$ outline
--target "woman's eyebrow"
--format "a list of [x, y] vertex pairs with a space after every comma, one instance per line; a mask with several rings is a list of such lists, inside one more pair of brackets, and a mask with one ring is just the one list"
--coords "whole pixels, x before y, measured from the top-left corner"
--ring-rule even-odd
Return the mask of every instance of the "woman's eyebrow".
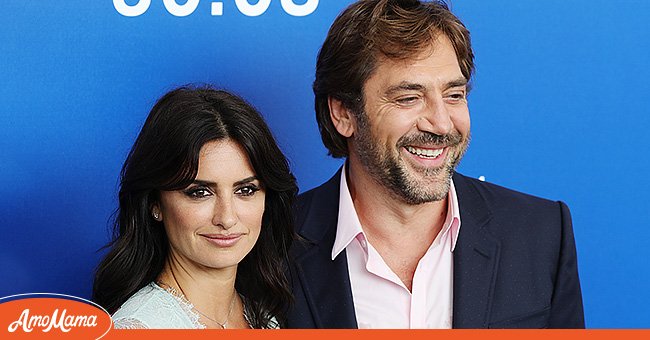
[[[191, 183], [195, 184], [212, 187], [217, 187], [217, 183], [211, 181], [199, 179], [196, 179]], [[237, 186], [242, 184], [249, 183], [258, 179], [255, 175], [248, 177], [238, 181], [233, 184], [233, 186]]]
[[235, 182], [234, 185], [235, 186], [243, 184], [252, 182], [258, 179], [257, 178], [256, 176], [251, 176], [249, 177], [248, 177], [239, 181]]

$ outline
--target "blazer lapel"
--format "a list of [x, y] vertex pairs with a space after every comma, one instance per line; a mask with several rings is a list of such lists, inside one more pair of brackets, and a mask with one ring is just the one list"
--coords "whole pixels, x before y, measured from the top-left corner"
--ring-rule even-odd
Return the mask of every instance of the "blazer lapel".
[[467, 178], [456, 173], [453, 178], [459, 202], [461, 221], [461, 227], [454, 254], [454, 285], [453, 328], [484, 328], [488, 326], [492, 297], [496, 280], [500, 251], [500, 243], [485, 228], [490, 220], [491, 214], [485, 199]]
[[335, 260], [331, 261], [331, 253], [336, 235], [338, 212], [340, 173], [341, 169], [335, 176], [322, 186], [316, 189], [311, 201], [301, 208], [307, 211], [299, 234], [304, 238], [295, 258], [296, 273], [299, 279], [316, 327], [321, 328], [357, 328], [355, 313], [348, 271], [347, 259], [345, 251], [339, 254]]
[[[356, 318], [349, 278], [345, 250], [332, 262], [331, 251], [336, 234], [340, 175], [340, 170], [335, 176], [316, 190], [301, 209], [307, 212], [300, 217], [302, 228], [298, 233], [305, 239], [296, 248], [294, 260], [297, 275], [316, 328], [357, 328]], [[489, 207], [484, 199], [470, 181], [461, 175], [455, 173], [454, 182], [458, 197], [461, 217], [461, 228], [454, 254], [454, 287], [453, 328], [487, 328], [499, 261], [500, 243], [485, 229], [491, 218]]]

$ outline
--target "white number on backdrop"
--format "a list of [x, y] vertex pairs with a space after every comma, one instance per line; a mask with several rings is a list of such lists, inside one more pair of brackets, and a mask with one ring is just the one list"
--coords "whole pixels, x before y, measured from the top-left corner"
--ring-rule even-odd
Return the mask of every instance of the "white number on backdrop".
[[295, 4], [293, 0], [281, 0], [281, 4], [283, 8], [289, 15], [296, 16], [306, 16], [314, 12], [318, 6], [319, 0], [307, 0], [304, 4], [300, 5]]
[[133, 17], [138, 16], [142, 14], [147, 11], [151, 4], [151, 0], [140, 0], [136, 5], [130, 5], [126, 4], [126, 0], [113, 0], [113, 3], [116, 10], [121, 14], [128, 17]]
[[183, 5], [179, 5], [176, 0], [163, 0], [165, 6], [168, 12], [173, 15], [178, 17], [182, 17], [187, 16], [193, 13], [196, 9], [199, 4], [199, 0], [189, 0]]
[[[319, 3], [319, 0], [297, 0], [303, 4], [296, 4], [294, 0], [281, 0], [282, 7], [287, 14], [298, 17], [310, 15], [315, 11]], [[200, 0], [163, 0], [164, 5], [168, 12], [173, 15], [179, 17], [184, 17], [194, 13], [199, 4]], [[151, 4], [151, 0], [138, 0], [136, 4], [132, 5], [127, 4], [127, 0], [113, 0], [114, 7], [121, 15], [129, 17], [135, 17], [144, 14], [149, 8]], [[265, 13], [269, 7], [272, 0], [239, 0], [235, 0], [236, 6], [242, 14], [252, 17], [259, 16]], [[211, 13], [214, 17], [223, 15], [223, 2], [219, 1], [212, 1]], [[185, 2], [181, 5], [177, 1]], [[252, 1], [256, 3], [253, 4], [249, 3]]]
[[251, 5], [248, 0], [235, 0], [236, 5], [242, 14], [253, 17], [254, 16], [258, 16], [264, 13], [268, 8], [272, 0], [259, 0], [256, 5]]

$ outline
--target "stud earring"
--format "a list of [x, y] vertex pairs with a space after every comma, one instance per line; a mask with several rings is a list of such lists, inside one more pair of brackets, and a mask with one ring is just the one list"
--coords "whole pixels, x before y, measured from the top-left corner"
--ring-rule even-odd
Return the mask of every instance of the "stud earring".
[[160, 216], [158, 212], [153, 212], [152, 214], [154, 218], [154, 219], [158, 221]]

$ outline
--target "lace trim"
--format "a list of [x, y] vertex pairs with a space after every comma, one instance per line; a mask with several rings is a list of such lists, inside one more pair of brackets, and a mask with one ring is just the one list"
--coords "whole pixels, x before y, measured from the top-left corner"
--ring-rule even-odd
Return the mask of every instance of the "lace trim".
[[199, 314], [195, 312], [194, 306], [191, 302], [187, 300], [183, 294], [179, 292], [174, 288], [166, 285], [164, 288], [154, 282], [150, 283], [156, 288], [161, 290], [167, 293], [173, 297], [179, 304], [183, 310], [187, 315], [195, 328], [200, 329], [205, 329], [206, 325], [201, 322]]
[[[205, 329], [208, 327], [200, 321], [200, 315], [196, 311], [194, 305], [180, 292], [174, 288], [167, 285], [162, 286], [152, 281], [151, 285], [155, 288], [167, 293], [177, 300], [185, 313], [187, 314], [195, 328], [200, 329]], [[243, 315], [246, 322], [251, 329], [253, 328], [249, 318], [249, 313], [247, 300], [243, 295], [239, 294], [241, 299], [244, 304], [244, 311]], [[278, 329], [279, 325], [276, 319], [272, 317], [265, 329]], [[141, 327], [132, 327], [136, 329]], [[147, 328], [146, 326], [141, 328]]]
[[114, 321], [114, 328], [117, 329], [150, 329], [146, 325], [139, 320], [138, 319], [130, 318], [121, 318], [121, 319]]

